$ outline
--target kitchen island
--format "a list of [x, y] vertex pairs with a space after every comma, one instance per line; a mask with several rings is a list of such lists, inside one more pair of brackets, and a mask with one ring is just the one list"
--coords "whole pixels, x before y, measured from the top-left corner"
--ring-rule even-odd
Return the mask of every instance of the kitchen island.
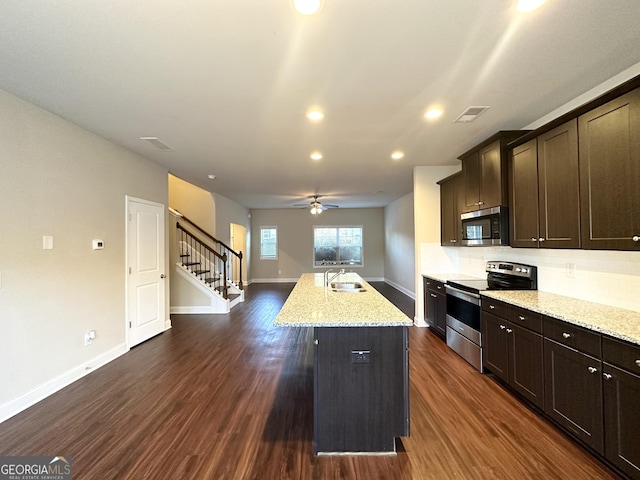
[[314, 423], [313, 452], [318, 455], [343, 454], [395, 454], [395, 438], [409, 435], [408, 327], [412, 325], [412, 321], [359, 276], [353, 273], [344, 273], [331, 281], [343, 283], [361, 283], [363, 291], [337, 291], [326, 285], [324, 274], [309, 274], [301, 276], [276, 319], [273, 325], [287, 327], [314, 327]]

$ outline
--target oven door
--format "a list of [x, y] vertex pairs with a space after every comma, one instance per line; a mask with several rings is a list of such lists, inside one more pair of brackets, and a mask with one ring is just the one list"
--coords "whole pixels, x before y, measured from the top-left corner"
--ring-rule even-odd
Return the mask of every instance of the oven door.
[[449, 285], [445, 285], [447, 297], [447, 316], [452, 318], [478, 332], [480, 331], [480, 295], [475, 293], [468, 292], [452, 287]]
[[480, 327], [480, 295], [464, 291], [445, 285], [447, 293], [446, 342], [448, 346], [478, 370], [482, 372], [482, 347]]

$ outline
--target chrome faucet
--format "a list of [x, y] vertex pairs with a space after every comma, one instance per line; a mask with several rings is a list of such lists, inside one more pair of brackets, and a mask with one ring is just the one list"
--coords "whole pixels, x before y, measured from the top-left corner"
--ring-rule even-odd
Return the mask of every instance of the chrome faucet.
[[345, 269], [344, 268], [329, 278], [329, 272], [333, 271], [330, 269], [326, 271], [325, 270], [324, 276], [325, 282], [325, 286], [329, 287], [328, 286], [330, 282], [340, 275], [345, 273]]

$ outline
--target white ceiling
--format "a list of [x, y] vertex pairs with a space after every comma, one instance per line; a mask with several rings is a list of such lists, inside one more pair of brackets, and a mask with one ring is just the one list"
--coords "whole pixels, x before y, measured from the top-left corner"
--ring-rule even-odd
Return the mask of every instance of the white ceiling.
[[[412, 190], [412, 168], [427, 165], [456, 165], [456, 157], [500, 129], [519, 129], [640, 61], [640, 0], [550, 0], [538, 11], [522, 15], [515, 11], [515, 0], [327, 0], [321, 15], [306, 18], [292, 11], [288, 0], [1, 0], [0, 5], [0, 87], [168, 168], [172, 174], [252, 208], [286, 208], [315, 193], [328, 195], [321, 200], [345, 207], [384, 206]], [[490, 105], [490, 109], [471, 124], [456, 124], [451, 121], [470, 105]], [[317, 104], [327, 113], [323, 122], [314, 125], [304, 117], [307, 110]], [[446, 110], [441, 120], [430, 122], [422, 117], [427, 108], [437, 103]], [[138, 139], [153, 135], [174, 149], [165, 153]], [[402, 149], [406, 155], [400, 162], [389, 159], [394, 149]], [[320, 150], [325, 157], [317, 163], [308, 158], [312, 150]]]

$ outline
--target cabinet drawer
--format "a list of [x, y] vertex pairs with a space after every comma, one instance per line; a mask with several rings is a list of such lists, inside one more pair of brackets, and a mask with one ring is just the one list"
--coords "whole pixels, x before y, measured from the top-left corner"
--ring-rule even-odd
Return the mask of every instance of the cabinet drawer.
[[445, 293], [444, 283], [440, 281], [428, 277], [424, 277], [424, 285], [426, 289], [433, 290], [438, 292]]
[[482, 309], [483, 310], [499, 317], [508, 318], [508, 304], [489, 298], [483, 297], [481, 301]]
[[609, 363], [617, 366], [637, 375], [640, 374], [640, 346], [628, 343], [608, 337], [603, 337], [602, 342], [603, 356], [603, 360]]
[[601, 334], [550, 317], [544, 316], [543, 329], [545, 337], [598, 358], [601, 359]]
[[511, 306], [508, 311], [508, 318], [515, 324], [533, 331], [537, 333], [542, 333], [542, 315], [538, 313], [515, 306]]

